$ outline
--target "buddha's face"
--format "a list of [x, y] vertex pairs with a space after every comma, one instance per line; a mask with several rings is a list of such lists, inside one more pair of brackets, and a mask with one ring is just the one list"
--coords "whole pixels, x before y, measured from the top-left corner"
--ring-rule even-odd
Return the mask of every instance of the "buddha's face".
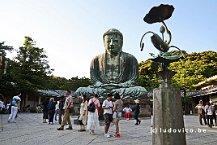
[[106, 35], [104, 38], [104, 45], [106, 49], [106, 52], [111, 55], [115, 55], [119, 54], [122, 50], [122, 47], [123, 41], [121, 36], [117, 34], [109, 34], [111, 35]]

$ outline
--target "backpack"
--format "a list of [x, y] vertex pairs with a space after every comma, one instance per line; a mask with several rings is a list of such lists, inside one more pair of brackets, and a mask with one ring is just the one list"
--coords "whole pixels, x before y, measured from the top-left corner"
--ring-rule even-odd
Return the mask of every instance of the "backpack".
[[17, 102], [16, 101], [14, 98], [11, 103], [12, 106], [15, 106]]
[[92, 101], [88, 106], [87, 108], [89, 112], [95, 112], [96, 108], [95, 103], [93, 101], [92, 99]]

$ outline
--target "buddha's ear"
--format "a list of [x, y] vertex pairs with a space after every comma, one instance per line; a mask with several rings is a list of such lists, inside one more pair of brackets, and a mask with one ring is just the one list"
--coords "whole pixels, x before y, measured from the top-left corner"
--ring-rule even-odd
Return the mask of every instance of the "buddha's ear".
[[120, 44], [121, 50], [122, 52], [123, 42], [123, 38]]
[[121, 50], [122, 50], [123, 44], [123, 37], [124, 36], [120, 35], [119, 34], [121, 42], [120, 43]]

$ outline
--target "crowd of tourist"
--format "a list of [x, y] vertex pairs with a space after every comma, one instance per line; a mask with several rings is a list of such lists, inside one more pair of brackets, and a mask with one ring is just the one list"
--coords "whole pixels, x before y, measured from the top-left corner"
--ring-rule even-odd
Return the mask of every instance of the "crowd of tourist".
[[203, 101], [201, 100], [200, 100], [198, 105], [195, 108], [197, 109], [199, 120], [200, 125], [203, 125], [203, 121], [204, 123], [204, 124], [209, 126], [211, 129], [214, 125], [217, 126], [217, 105], [214, 105], [212, 101], [207, 102], [205, 106], [204, 105]]
[[[135, 125], [138, 125], [142, 122], [139, 118], [140, 110], [139, 99], [134, 100], [136, 105], [131, 109], [129, 105], [123, 108], [123, 102], [119, 94], [115, 93], [116, 94], [108, 94], [106, 98], [101, 105], [97, 94], [95, 94], [90, 98], [84, 95], [80, 96], [81, 100], [80, 109], [80, 114], [78, 120], [80, 127], [79, 132], [84, 132], [88, 130], [90, 134], [95, 134], [95, 130], [100, 126], [99, 121], [100, 115], [103, 115], [105, 124], [104, 127], [104, 133], [105, 137], [109, 137], [113, 136], [109, 134], [109, 130], [111, 123], [115, 125], [115, 132], [114, 137], [120, 138], [120, 133], [119, 122], [122, 117], [122, 112], [124, 112], [126, 120], [130, 119], [131, 112], [134, 111], [136, 123]], [[72, 125], [70, 117], [72, 112], [73, 105], [73, 98], [71, 94], [71, 90], [66, 90], [66, 97], [62, 96], [58, 101], [55, 101], [54, 98], [47, 98], [42, 104], [43, 119], [43, 123], [48, 123], [49, 125], [53, 125], [55, 120], [57, 122], [61, 125], [57, 130], [64, 130], [65, 125], [69, 125], [68, 126], [67, 130], [73, 130]], [[11, 110], [8, 120], [8, 123], [16, 123], [16, 121], [18, 110], [18, 105], [21, 100], [20, 96], [22, 95], [19, 91], [13, 98], [11, 102], [9, 110]], [[4, 104], [1, 98], [0, 103], [0, 109], [2, 109]], [[104, 114], [100, 114], [102, 108]], [[114, 97], [114, 102], [113, 100]]]
[[[136, 121], [135, 125], [140, 125], [141, 121], [139, 117], [140, 111], [140, 102], [138, 99], [134, 100], [136, 104], [132, 108], [128, 105], [123, 109], [123, 102], [119, 94], [115, 93], [116, 94], [108, 94], [106, 98], [101, 105], [97, 94], [95, 94], [90, 98], [84, 95], [80, 96], [81, 100], [80, 109], [78, 120], [80, 127], [81, 128], [77, 131], [84, 132], [88, 130], [90, 134], [95, 134], [95, 130], [99, 127], [99, 121], [101, 109], [103, 110], [104, 124], [105, 122], [104, 129], [104, 136], [110, 138], [109, 129], [112, 122], [115, 126], [115, 132], [114, 136], [118, 138], [120, 137], [120, 133], [119, 122], [122, 117], [122, 112], [124, 112], [126, 120], [130, 120], [131, 112], [134, 111], [134, 117]], [[60, 126], [57, 130], [64, 130], [64, 126], [68, 125], [67, 130], [73, 130], [72, 125], [70, 117], [73, 106], [73, 98], [71, 94], [71, 90], [66, 90], [66, 97], [62, 96], [58, 101], [55, 101], [54, 98], [48, 98], [42, 103], [43, 119], [43, 123], [47, 123], [51, 125], [54, 125], [54, 120], [59, 122]], [[198, 105], [194, 108], [198, 110], [197, 111], [200, 125], [208, 125], [211, 129], [213, 126], [217, 126], [217, 106], [211, 101], [207, 102], [205, 106], [204, 103], [201, 99]], [[17, 92], [13, 98], [11, 102], [9, 110], [10, 110], [10, 114], [8, 119], [8, 123], [16, 123], [16, 119], [18, 110], [18, 105], [21, 100], [21, 93]], [[4, 104], [1, 98], [0, 102], [0, 106], [1, 112]]]
[[[88, 130], [90, 134], [95, 134], [95, 130], [100, 126], [99, 121], [101, 109], [103, 109], [103, 115], [105, 124], [104, 127], [104, 133], [105, 137], [109, 137], [113, 136], [109, 134], [109, 130], [111, 123], [115, 125], [115, 131], [114, 137], [120, 138], [120, 133], [119, 122], [122, 117], [122, 111], [123, 113], [124, 111], [126, 120], [129, 120], [131, 112], [134, 111], [135, 113], [136, 124], [134, 125], [138, 125], [142, 122], [139, 118], [140, 109], [139, 100], [135, 100], [136, 105], [131, 109], [129, 105], [127, 105], [124, 109], [123, 106], [123, 102], [119, 94], [117, 93], [115, 94], [108, 94], [106, 99], [103, 101], [102, 105], [101, 105], [97, 94], [95, 94], [90, 98], [89, 98], [85, 95], [80, 96], [81, 100], [80, 109], [80, 114], [78, 118], [78, 120], [80, 127], [79, 132], [84, 132]], [[64, 130], [65, 125], [69, 126], [65, 129], [68, 130], [72, 130], [72, 124], [70, 118], [71, 111], [73, 106], [73, 99], [71, 95], [71, 91], [66, 89], [66, 93], [67, 97], [65, 98], [62, 96], [59, 101], [55, 102], [53, 98], [48, 99], [44, 101], [42, 105], [43, 107], [43, 122], [46, 124], [48, 119], [48, 124], [52, 125], [54, 120], [59, 122], [60, 126], [57, 130]], [[113, 103], [113, 99], [114, 97], [115, 101]]]

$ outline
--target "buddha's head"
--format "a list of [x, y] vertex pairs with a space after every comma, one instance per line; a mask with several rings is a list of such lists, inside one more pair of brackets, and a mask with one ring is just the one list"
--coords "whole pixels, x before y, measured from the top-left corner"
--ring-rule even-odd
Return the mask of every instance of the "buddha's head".
[[111, 29], [110, 29], [104, 33], [103, 37], [104, 43], [105, 48], [107, 53], [111, 55], [115, 55], [119, 54], [122, 50], [123, 40], [123, 36], [121, 32], [118, 30], [113, 28]]

